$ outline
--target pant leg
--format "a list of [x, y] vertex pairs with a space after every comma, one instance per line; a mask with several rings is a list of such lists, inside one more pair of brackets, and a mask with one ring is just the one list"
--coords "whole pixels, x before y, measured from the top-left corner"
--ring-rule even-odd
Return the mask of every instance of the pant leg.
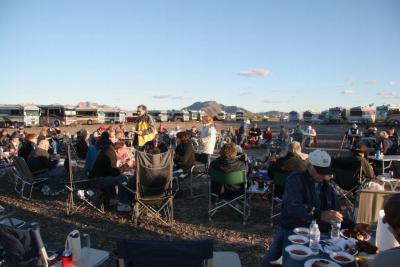
[[122, 176], [112, 176], [104, 177], [101, 184], [101, 189], [102, 189], [104, 193], [106, 198], [109, 200], [114, 198], [116, 194], [115, 187], [120, 184], [126, 182], [127, 182], [127, 178], [128, 177], [120, 175]]
[[281, 257], [283, 253], [284, 235], [284, 231], [280, 228], [277, 233], [276, 233], [274, 237], [271, 245], [267, 254], [263, 257], [262, 262], [262, 267], [265, 267], [274, 266], [270, 263], [277, 260]]
[[35, 177], [40, 178], [48, 178], [48, 180], [44, 183], [50, 188], [51, 192], [56, 192], [59, 187], [61, 183], [65, 180], [65, 172], [63, 167], [57, 167], [55, 168], [50, 170], [44, 173], [37, 176]]

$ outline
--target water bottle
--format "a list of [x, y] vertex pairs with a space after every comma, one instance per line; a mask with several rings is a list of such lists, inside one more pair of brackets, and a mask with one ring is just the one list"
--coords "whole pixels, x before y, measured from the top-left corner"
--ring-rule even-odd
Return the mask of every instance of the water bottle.
[[331, 224], [331, 228], [330, 235], [331, 239], [336, 239], [336, 240], [340, 238], [340, 234], [341, 222], [339, 221], [332, 221]]
[[313, 255], [317, 255], [319, 253], [319, 249], [320, 233], [318, 225], [316, 221], [317, 220], [313, 220], [311, 225], [310, 227], [309, 242], [309, 246], [311, 250]]
[[376, 150], [375, 159], [380, 159], [381, 157], [381, 150], [379, 149]]

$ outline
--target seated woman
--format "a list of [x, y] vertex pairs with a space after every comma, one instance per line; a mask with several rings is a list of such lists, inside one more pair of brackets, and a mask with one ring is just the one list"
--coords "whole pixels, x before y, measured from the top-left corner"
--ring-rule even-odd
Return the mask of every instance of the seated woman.
[[77, 156], [81, 159], [86, 159], [86, 157], [89, 145], [89, 140], [90, 134], [86, 129], [82, 129], [84, 130], [81, 130], [80, 135], [78, 135], [78, 141], [76, 146], [76, 150]]
[[[220, 157], [212, 161], [210, 165], [210, 170], [216, 170], [223, 173], [229, 173], [237, 171], [241, 171], [246, 170], [246, 163], [238, 159], [235, 145], [231, 143], [232, 144], [225, 144], [222, 148], [220, 152]], [[224, 198], [233, 198], [238, 195], [243, 191], [243, 186], [235, 185], [227, 185], [212, 181], [211, 186], [211, 192], [220, 196]]]
[[177, 140], [178, 144], [175, 150], [174, 161], [176, 167], [182, 169], [186, 172], [190, 171], [191, 167], [195, 165], [196, 164], [195, 157], [195, 151], [193, 147], [192, 143], [188, 136], [186, 132], [180, 132], [178, 133], [177, 134]]

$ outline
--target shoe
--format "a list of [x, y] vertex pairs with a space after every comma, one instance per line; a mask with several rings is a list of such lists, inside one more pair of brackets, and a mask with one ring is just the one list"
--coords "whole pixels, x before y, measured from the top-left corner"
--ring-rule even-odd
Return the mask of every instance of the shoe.
[[44, 185], [41, 190], [41, 191], [44, 196], [48, 196], [50, 195], [50, 191], [51, 191], [49, 187], [50, 186]]
[[121, 203], [122, 202], [118, 202], [117, 209], [118, 212], [128, 212], [132, 211], [132, 209], [130, 205]]

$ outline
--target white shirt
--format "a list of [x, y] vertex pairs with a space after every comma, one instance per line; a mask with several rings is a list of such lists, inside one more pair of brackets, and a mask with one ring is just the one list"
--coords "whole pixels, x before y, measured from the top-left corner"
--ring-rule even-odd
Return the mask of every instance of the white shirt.
[[211, 124], [208, 124], [204, 125], [200, 132], [200, 143], [201, 141], [200, 152], [202, 153], [209, 154], [213, 154], [216, 142], [217, 134], [217, 132], [215, 128]]

